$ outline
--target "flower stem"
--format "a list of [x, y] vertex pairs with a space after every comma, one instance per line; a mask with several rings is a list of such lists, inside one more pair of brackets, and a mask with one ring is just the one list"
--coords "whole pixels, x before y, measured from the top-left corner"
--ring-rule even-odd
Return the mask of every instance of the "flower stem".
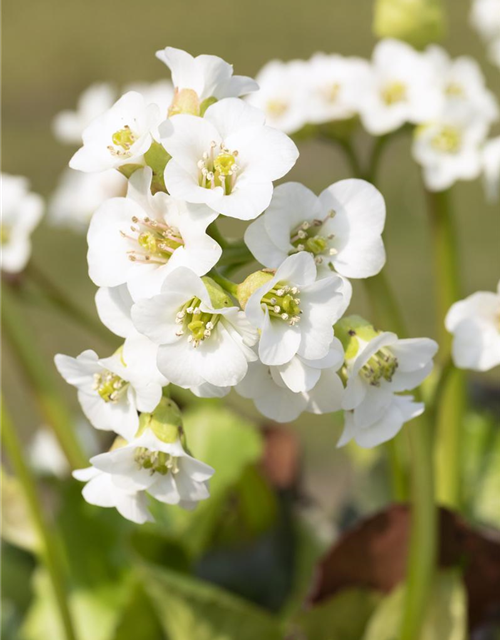
[[236, 265], [241, 266], [247, 263], [253, 262], [255, 260], [250, 251], [243, 242], [237, 242], [229, 244], [225, 249], [218, 263], [218, 267], [227, 266], [234, 266]]
[[22, 486], [34, 527], [40, 539], [42, 555], [51, 581], [61, 620], [64, 629], [66, 640], [75, 640], [76, 636], [67, 599], [62, 563], [59, 549], [56, 543], [57, 537], [51, 529], [45, 519], [40, 500], [37, 494], [35, 481], [24, 458], [21, 445], [2, 399], [1, 404], [2, 430], [2, 440], [13, 468]]
[[4, 285], [3, 290], [2, 310], [3, 328], [9, 344], [13, 350], [27, 378], [31, 385], [43, 416], [52, 427], [65, 454], [71, 467], [76, 469], [87, 465], [87, 460], [74, 433], [70, 416], [68, 411], [58, 396], [50, 371], [40, 354], [37, 345], [32, 339], [33, 331], [26, 324], [8, 287]]
[[228, 240], [223, 236], [219, 229], [215, 220], [207, 227], [207, 234], [215, 240], [220, 246], [223, 249], [228, 248], [229, 244]]
[[[442, 386], [435, 411], [437, 432], [436, 457], [436, 492], [438, 501], [448, 507], [458, 509], [461, 505], [461, 484], [460, 479], [462, 458], [461, 451], [461, 434], [466, 406], [466, 381], [465, 372], [453, 368], [448, 374]], [[439, 355], [443, 363], [449, 361], [451, 352], [451, 336], [446, 330], [444, 323], [445, 316], [453, 303], [460, 299], [460, 289], [458, 244], [449, 191], [437, 192], [426, 191], [434, 249], [435, 273], [436, 318], [440, 347]]]
[[235, 297], [237, 295], [238, 285], [230, 280], [226, 278], [219, 273], [214, 269], [208, 273], [209, 277], [222, 287], [226, 291]]

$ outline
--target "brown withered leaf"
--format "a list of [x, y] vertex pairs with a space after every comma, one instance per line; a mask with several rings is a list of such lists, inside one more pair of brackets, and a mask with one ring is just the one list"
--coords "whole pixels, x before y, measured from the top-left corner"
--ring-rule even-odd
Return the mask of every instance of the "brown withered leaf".
[[263, 429], [265, 441], [264, 455], [261, 462], [263, 471], [266, 476], [273, 485], [279, 489], [287, 489], [293, 487], [296, 482], [299, 472], [299, 466], [300, 446], [298, 438], [294, 432], [288, 428], [275, 425], [266, 425]]

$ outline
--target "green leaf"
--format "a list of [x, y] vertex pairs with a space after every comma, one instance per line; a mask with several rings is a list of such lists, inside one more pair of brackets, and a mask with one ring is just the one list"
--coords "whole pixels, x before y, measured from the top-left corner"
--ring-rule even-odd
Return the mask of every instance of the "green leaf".
[[[422, 632], [421, 637], [427, 640], [466, 640], [467, 618], [467, 603], [466, 592], [458, 570], [452, 569], [441, 573], [436, 577], [433, 589], [429, 599], [429, 608]], [[405, 586], [403, 585], [397, 588], [382, 601], [370, 621], [363, 640], [398, 640], [400, 626], [405, 597]]]
[[301, 630], [306, 638], [317, 640], [359, 640], [364, 632], [366, 625], [381, 597], [375, 592], [362, 589], [346, 589], [297, 617], [295, 623]]
[[113, 636], [113, 640], [158, 640], [164, 637], [161, 624], [151, 602], [142, 585], [138, 582], [131, 590], [130, 597], [125, 607], [122, 618], [116, 628]]
[[211, 584], [172, 572], [145, 566], [143, 570], [145, 590], [149, 594], [169, 640], [282, 640], [283, 635], [278, 622], [265, 611]]

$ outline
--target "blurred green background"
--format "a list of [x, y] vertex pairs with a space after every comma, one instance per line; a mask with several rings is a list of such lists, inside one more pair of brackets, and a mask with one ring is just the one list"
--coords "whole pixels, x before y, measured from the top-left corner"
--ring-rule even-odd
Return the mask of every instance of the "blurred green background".
[[[154, 81], [168, 76], [168, 70], [154, 56], [155, 51], [169, 44], [195, 53], [215, 53], [233, 63], [237, 73], [253, 75], [270, 59], [306, 58], [318, 51], [370, 57], [375, 40], [371, 32], [372, 0], [284, 0], [217, 3], [151, 0], [141, 3], [131, 0], [117, 2], [62, 0], [3, 0], [3, 171], [28, 176], [35, 191], [49, 197], [73, 150], [58, 143], [51, 134], [51, 121], [58, 111], [75, 106], [79, 94], [90, 84], [99, 80], [114, 82], [118, 87], [137, 81]], [[401, 302], [413, 336], [436, 336], [433, 318], [431, 246], [418, 168], [410, 158], [408, 135], [394, 142], [384, 158], [379, 185], [388, 203], [388, 217], [385, 237], [388, 254], [387, 272]], [[493, 290], [500, 274], [500, 219], [498, 205], [486, 204], [480, 181], [457, 184], [453, 189], [462, 259], [461, 266], [465, 295], [479, 289]], [[34, 260], [76, 302], [94, 314], [93, 286], [87, 276], [85, 260], [86, 246], [83, 236], [44, 224], [34, 233]], [[48, 309], [28, 304], [24, 311], [49, 362], [55, 352], [75, 354], [88, 347], [103, 347]], [[500, 97], [500, 73], [487, 63], [482, 43], [468, 24], [469, 0], [449, 0], [445, 3], [449, 20], [448, 36], [443, 44], [452, 55], [469, 54], [480, 60], [490, 88]], [[287, 178], [301, 181], [317, 192], [333, 182], [351, 175], [338, 151], [314, 142], [303, 142], [299, 161]], [[5, 365], [7, 392], [12, 397], [26, 429], [36, 418], [6, 354]], [[357, 283], [352, 311], [364, 311], [363, 291]], [[61, 382], [59, 386], [76, 408], [74, 391]], [[241, 230], [229, 222], [229, 231], [235, 235]]]

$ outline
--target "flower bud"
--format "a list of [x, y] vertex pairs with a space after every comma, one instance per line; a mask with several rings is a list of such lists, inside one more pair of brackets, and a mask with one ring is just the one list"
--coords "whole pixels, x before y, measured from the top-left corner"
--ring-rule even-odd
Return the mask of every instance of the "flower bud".
[[151, 429], [157, 438], [166, 443], [173, 443], [181, 436], [182, 420], [180, 409], [170, 398], [163, 397], [155, 410], [151, 413], [143, 413], [140, 415], [138, 437], [147, 429]]
[[176, 88], [173, 101], [168, 111], [169, 117], [180, 114], [185, 114], [199, 116], [200, 114], [200, 104], [198, 95], [193, 89], [183, 89], [179, 90]]
[[445, 19], [442, 0], [376, 0], [374, 13], [373, 30], [376, 36], [380, 38], [395, 38], [405, 41], [418, 48], [423, 48], [431, 43], [439, 41], [443, 38], [445, 30]]
[[342, 318], [334, 327], [335, 336], [340, 340], [344, 348], [345, 354], [345, 360], [350, 360], [357, 355], [359, 348], [359, 339], [368, 342], [379, 334], [370, 323], [358, 315], [353, 315]]
[[242, 309], [244, 309], [248, 300], [254, 292], [267, 282], [273, 278], [273, 274], [262, 271], [258, 271], [251, 274], [241, 283], [237, 286], [237, 299]]
[[202, 118], [203, 117], [206, 111], [211, 105], [216, 103], [218, 101], [217, 98], [216, 98], [212, 96], [203, 100], [200, 106], [199, 114]]
[[219, 285], [211, 278], [205, 275], [202, 279], [205, 286], [209, 294], [210, 298], [212, 304], [214, 309], [233, 306], [233, 303], [229, 295], [225, 292], [223, 288]]

